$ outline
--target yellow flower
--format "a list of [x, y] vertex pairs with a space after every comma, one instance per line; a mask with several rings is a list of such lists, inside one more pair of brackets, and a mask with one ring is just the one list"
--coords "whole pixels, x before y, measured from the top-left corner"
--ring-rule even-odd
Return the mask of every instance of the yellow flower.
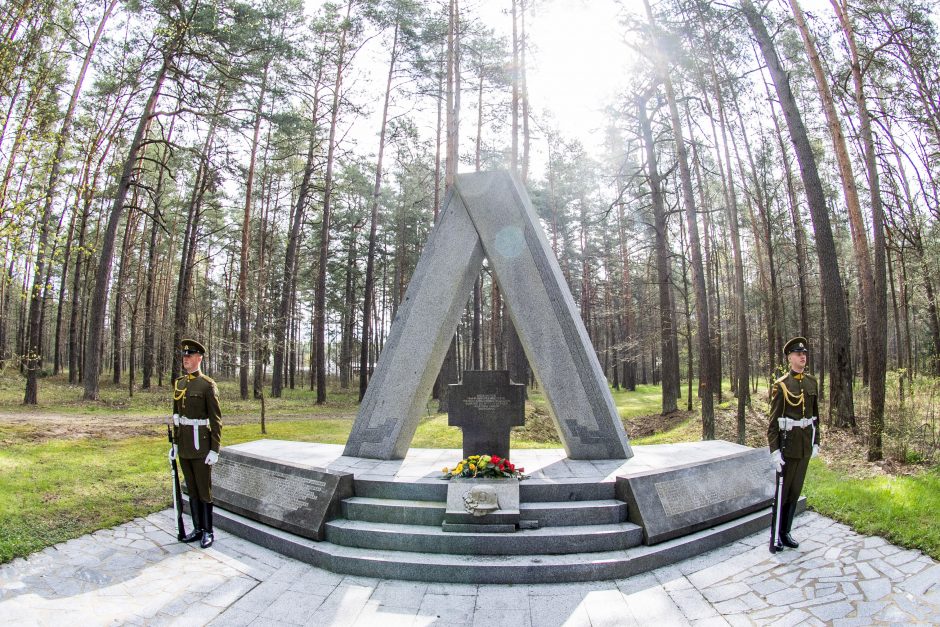
[[470, 463], [469, 466], [470, 470], [475, 471], [477, 470], [477, 466], [473, 463]]
[[443, 473], [449, 473], [450, 471], [448, 467], [444, 467], [442, 470]]

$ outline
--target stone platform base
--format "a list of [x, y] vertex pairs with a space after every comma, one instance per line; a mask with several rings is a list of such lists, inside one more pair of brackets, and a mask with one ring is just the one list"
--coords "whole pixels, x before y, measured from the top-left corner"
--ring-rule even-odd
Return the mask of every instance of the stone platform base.
[[353, 476], [353, 495], [339, 500], [336, 516], [326, 522], [322, 541], [306, 538], [252, 519], [251, 513], [226, 511], [224, 503], [217, 503], [215, 525], [258, 544], [334, 572], [371, 577], [473, 583], [535, 583], [600, 580], [626, 577], [699, 554], [769, 527], [773, 479], [767, 449], [753, 449], [722, 441], [634, 447], [635, 457], [629, 460], [580, 461], [567, 459], [563, 450], [522, 450], [513, 452], [512, 461], [530, 477], [520, 483], [520, 518], [538, 522], [538, 527], [499, 534], [444, 530], [448, 482], [440, 479], [443, 466], [453, 466], [461, 457], [461, 450], [411, 449], [404, 460], [386, 461], [342, 456], [342, 446], [267, 440], [261, 440], [222, 449], [242, 455], [277, 460], [280, 465]]

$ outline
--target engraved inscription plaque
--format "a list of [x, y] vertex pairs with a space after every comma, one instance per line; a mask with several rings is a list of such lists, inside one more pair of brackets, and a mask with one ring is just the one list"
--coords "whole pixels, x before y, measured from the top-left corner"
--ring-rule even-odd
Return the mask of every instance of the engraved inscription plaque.
[[213, 467], [213, 499], [218, 506], [263, 523], [315, 540], [323, 540], [325, 522], [338, 515], [341, 500], [353, 495], [353, 475], [282, 463], [235, 450], [222, 448], [219, 462]]
[[508, 458], [510, 451], [510, 427], [524, 425], [525, 419], [524, 407], [525, 399], [525, 385], [511, 383], [508, 371], [477, 371], [469, 370], [463, 372], [463, 381], [459, 384], [450, 384], [449, 390], [448, 425], [461, 427], [463, 434], [463, 454], [465, 458], [471, 455], [488, 454]]
[[699, 477], [687, 477], [654, 483], [665, 513], [670, 516], [680, 515], [694, 510], [744, 496], [763, 480], [766, 466], [763, 462], [756, 462], [746, 465], [730, 477], [714, 470], [707, 471]]
[[716, 525], [770, 505], [773, 493], [773, 475], [767, 449], [746, 449], [742, 446], [742, 452], [663, 471], [654, 471], [616, 478], [616, 498], [627, 502], [631, 521], [644, 527], [644, 543], [650, 545]]

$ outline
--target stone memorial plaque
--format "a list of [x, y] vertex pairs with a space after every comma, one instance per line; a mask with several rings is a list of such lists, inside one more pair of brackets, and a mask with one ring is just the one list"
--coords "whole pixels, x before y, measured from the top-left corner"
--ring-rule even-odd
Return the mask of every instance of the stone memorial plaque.
[[508, 371], [464, 371], [462, 383], [449, 385], [449, 400], [448, 425], [462, 427], [464, 459], [472, 455], [495, 455], [509, 459], [511, 427], [524, 425], [525, 419], [524, 409], [525, 385], [511, 383]]
[[490, 478], [483, 479], [463, 478], [451, 479], [448, 485], [446, 510], [442, 527], [443, 531], [515, 532], [520, 519], [520, 491], [519, 480]]
[[339, 514], [340, 500], [353, 496], [353, 475], [278, 462], [243, 452], [222, 448], [218, 462], [213, 468], [213, 500], [219, 507], [283, 530], [314, 540], [323, 540], [325, 523]]
[[643, 527], [645, 544], [649, 545], [711, 527], [770, 505], [773, 498], [775, 474], [771, 467], [768, 450], [764, 448], [750, 450], [700, 463], [623, 477], [616, 477], [616, 498], [628, 503], [630, 521]]

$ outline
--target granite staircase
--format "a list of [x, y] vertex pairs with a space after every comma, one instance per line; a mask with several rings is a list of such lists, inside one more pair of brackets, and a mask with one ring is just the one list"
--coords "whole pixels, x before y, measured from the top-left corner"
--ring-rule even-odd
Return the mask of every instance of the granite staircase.
[[469, 583], [550, 583], [623, 578], [715, 548], [768, 526], [769, 512], [764, 509], [716, 527], [653, 546], [643, 546], [643, 529], [629, 521], [627, 504], [615, 498], [613, 482], [554, 482], [527, 480], [520, 485], [520, 508], [522, 521], [537, 521], [537, 528], [507, 533], [471, 533], [442, 531], [448, 483], [437, 479], [409, 482], [356, 479], [354, 496], [343, 500], [341, 516], [327, 523], [325, 541], [315, 542], [258, 523], [229, 512], [221, 512], [220, 527], [291, 556], [338, 573], [381, 578]]

